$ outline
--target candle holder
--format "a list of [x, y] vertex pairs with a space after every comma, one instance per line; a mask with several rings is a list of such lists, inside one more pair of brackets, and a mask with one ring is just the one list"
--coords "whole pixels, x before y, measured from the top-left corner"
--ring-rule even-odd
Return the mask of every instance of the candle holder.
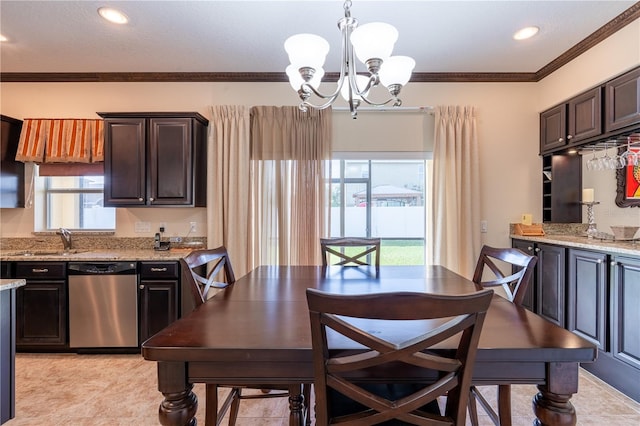
[[600, 204], [600, 202], [593, 201], [591, 202], [584, 202], [580, 203], [587, 206], [587, 211], [588, 227], [586, 232], [588, 238], [594, 238], [598, 232], [596, 226], [593, 208], [594, 205]]

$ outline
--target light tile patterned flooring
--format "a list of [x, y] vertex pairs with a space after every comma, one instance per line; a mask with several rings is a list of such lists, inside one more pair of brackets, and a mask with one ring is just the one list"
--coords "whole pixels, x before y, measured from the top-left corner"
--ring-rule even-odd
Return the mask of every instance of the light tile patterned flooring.
[[[18, 354], [16, 361], [16, 417], [5, 426], [46, 426], [71, 425], [94, 426], [158, 426], [157, 413], [162, 396], [157, 390], [156, 373], [156, 364], [142, 359], [141, 355], [87, 355], [65, 354]], [[640, 426], [640, 405], [583, 370], [580, 376], [579, 393], [571, 399], [578, 414], [578, 425]], [[242, 402], [237, 426], [286, 426], [288, 419], [288, 406], [285, 397], [265, 400], [246, 400]], [[531, 398], [536, 392], [535, 386], [517, 385], [512, 388], [513, 426], [532, 425]], [[197, 417], [203, 426], [204, 385], [198, 384], [193, 387], [201, 402]], [[480, 419], [483, 425], [490, 424], [485, 417]]]

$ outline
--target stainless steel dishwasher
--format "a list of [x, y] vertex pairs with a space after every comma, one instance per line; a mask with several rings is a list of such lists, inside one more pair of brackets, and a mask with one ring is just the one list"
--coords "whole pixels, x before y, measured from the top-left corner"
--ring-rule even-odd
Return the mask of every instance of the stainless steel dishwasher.
[[121, 348], [138, 346], [138, 311], [136, 262], [69, 262], [68, 267], [69, 293], [69, 340], [71, 348]]

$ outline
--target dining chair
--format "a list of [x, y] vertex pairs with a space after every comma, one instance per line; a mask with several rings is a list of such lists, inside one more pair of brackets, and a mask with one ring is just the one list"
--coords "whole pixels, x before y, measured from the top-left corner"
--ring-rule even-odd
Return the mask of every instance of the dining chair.
[[[480, 288], [502, 287], [505, 297], [517, 305], [522, 305], [533, 275], [537, 257], [529, 255], [517, 248], [495, 248], [484, 245], [481, 251], [472, 280]], [[480, 404], [494, 424], [498, 426], [511, 426], [511, 385], [499, 385], [497, 395], [498, 414], [476, 386], [471, 386], [469, 401], [469, 415], [472, 426], [478, 426], [478, 419], [476, 401]], [[510, 269], [510, 275], [503, 273], [503, 269]]]
[[[484, 290], [463, 295], [450, 295], [404, 292], [348, 295], [327, 293], [309, 288], [306, 292], [310, 319], [314, 375], [316, 425], [333, 425], [414, 424], [419, 425], [432, 424], [461, 426], [465, 425], [467, 404], [479, 338], [486, 313], [494, 290]], [[439, 343], [450, 338], [458, 345], [455, 349], [445, 351], [434, 349]], [[331, 350], [331, 342], [353, 342], [352, 349]], [[337, 403], [337, 395], [352, 402], [346, 411]], [[446, 396], [444, 413], [437, 407], [437, 397]], [[389, 383], [389, 376], [398, 378], [396, 383]], [[421, 381], [415, 377], [427, 378]]]
[[[182, 285], [186, 285], [190, 287], [194, 304], [196, 308], [215, 295], [210, 292], [210, 288], [224, 288], [235, 283], [235, 277], [226, 247], [222, 246], [214, 249], [194, 250], [180, 260], [181, 268]], [[288, 389], [282, 386], [268, 384], [242, 385], [222, 385], [207, 383], [205, 389], [206, 400], [205, 405], [205, 426], [215, 426], [220, 425], [227, 411], [229, 411], [229, 425], [235, 425], [238, 416], [240, 400], [266, 398], [289, 397]], [[305, 408], [305, 414], [310, 425], [309, 407], [310, 403], [310, 385], [304, 384], [303, 389]], [[218, 387], [230, 388], [230, 392], [222, 404], [218, 406]], [[259, 389], [261, 393], [251, 394], [243, 394], [243, 389]], [[218, 277], [225, 281], [217, 281]], [[222, 277], [218, 276], [222, 273]]]
[[[343, 266], [352, 265], [373, 265], [378, 269], [380, 264], [380, 238], [339, 237], [335, 238], [320, 238], [323, 266], [330, 265], [330, 258], [332, 255], [337, 257], [338, 262], [334, 264]], [[370, 255], [374, 256], [374, 262], [367, 261]], [[361, 249], [353, 254], [349, 248]]]

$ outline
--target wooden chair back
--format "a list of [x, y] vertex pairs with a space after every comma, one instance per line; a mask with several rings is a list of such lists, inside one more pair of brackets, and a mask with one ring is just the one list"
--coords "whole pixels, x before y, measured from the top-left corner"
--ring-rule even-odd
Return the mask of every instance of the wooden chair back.
[[[354, 295], [339, 295], [326, 293], [313, 289], [306, 289], [312, 334], [316, 421], [317, 425], [371, 425], [394, 419], [415, 425], [436, 424], [461, 426], [465, 424], [466, 410], [473, 369], [480, 333], [493, 291], [487, 290], [459, 296], [404, 292]], [[414, 383], [414, 393], [392, 400], [371, 392], [362, 379], [375, 382], [377, 373], [384, 370], [384, 381], [388, 380], [389, 371], [419, 368], [432, 382]], [[363, 406], [360, 411], [335, 417], [331, 401], [332, 389]], [[368, 331], [373, 325], [366, 326], [368, 320], [385, 320], [386, 326], [396, 327], [404, 337], [402, 342], [387, 341], [378, 333]], [[364, 346], [363, 351], [335, 352], [329, 347], [327, 334], [329, 329], [333, 339], [336, 333]], [[448, 396], [444, 415], [426, 412], [423, 407], [443, 395]], [[458, 350], [444, 351], [433, 350], [432, 347], [447, 339], [459, 337]], [[416, 335], [407, 336], [408, 320], [438, 320], [427, 326], [416, 326]], [[361, 328], [355, 324], [365, 325]]]
[[[481, 250], [472, 281], [482, 288], [487, 288], [501, 286], [504, 290], [508, 299], [518, 305], [522, 304], [526, 294], [527, 289], [532, 279], [537, 258], [515, 248], [495, 248], [484, 245]], [[510, 267], [512, 273], [509, 275], [504, 274], [500, 267], [496, 264], [496, 260], [502, 262]], [[484, 281], [483, 277], [488, 269], [492, 279]]]
[[[374, 265], [377, 269], [380, 264], [380, 238], [367, 238], [345, 237], [337, 238], [320, 238], [323, 266], [328, 266], [330, 255], [334, 255], [338, 257], [338, 262], [336, 265], [348, 266], [346, 265]], [[349, 253], [345, 253], [345, 248], [361, 248], [361, 250], [352, 255], [349, 249]], [[366, 261], [369, 255], [373, 256], [374, 261], [370, 263]]]
[[[211, 288], [223, 288], [231, 284], [235, 283], [235, 278], [226, 248], [222, 246], [214, 249], [205, 249], [195, 250], [191, 252], [181, 260], [182, 278], [182, 285], [189, 285], [194, 299], [195, 305], [199, 306], [207, 300], [207, 294]], [[225, 282], [217, 281], [218, 275], [223, 271]]]

